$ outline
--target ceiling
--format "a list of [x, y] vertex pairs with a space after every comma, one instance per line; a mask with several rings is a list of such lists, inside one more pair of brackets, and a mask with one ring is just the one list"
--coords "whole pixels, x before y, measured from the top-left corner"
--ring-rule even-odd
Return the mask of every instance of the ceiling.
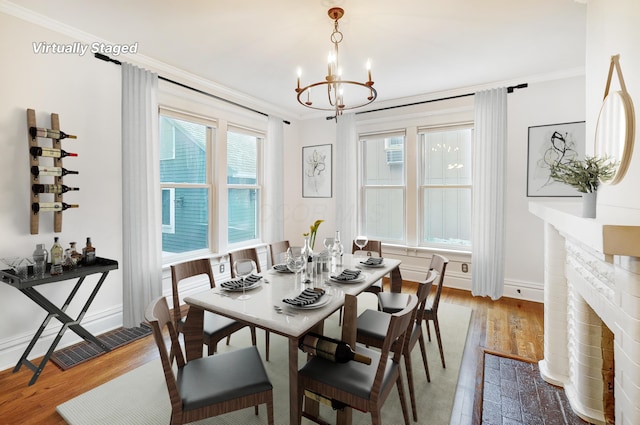
[[371, 107], [414, 96], [508, 81], [527, 82], [527, 78], [571, 72], [583, 72], [585, 63], [586, 5], [575, 0], [210, 0], [171, 1], [167, 0], [120, 0], [98, 1], [74, 0], [13, 0], [13, 4], [32, 11], [111, 43], [138, 43], [140, 54], [244, 94], [249, 103], [271, 105], [291, 118], [306, 118], [311, 111], [295, 102], [296, 68], [301, 67], [303, 84], [324, 79], [333, 23], [326, 13], [330, 7], [339, 6], [346, 10], [339, 24], [345, 40], [339, 46], [344, 79], [364, 81], [366, 77], [365, 62], [370, 58], [378, 99]]

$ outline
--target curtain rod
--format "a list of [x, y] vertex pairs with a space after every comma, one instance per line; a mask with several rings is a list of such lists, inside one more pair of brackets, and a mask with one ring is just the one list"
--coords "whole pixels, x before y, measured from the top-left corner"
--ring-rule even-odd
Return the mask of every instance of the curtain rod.
[[[356, 115], [398, 108], [412, 106], [429, 103], [460, 98], [465, 97], [474, 96], [476, 93], [467, 93], [465, 94], [457, 95], [435, 99], [428, 100], [405, 104], [393, 106], [370, 110], [355, 113]], [[522, 89], [528, 87], [528, 83], [524, 83], [513, 86], [507, 87], [507, 93], [512, 93], [516, 89]], [[333, 117], [327, 117], [327, 120], [335, 118]]]
[[[165, 77], [158, 75], [158, 79], [168, 82], [198, 93], [239, 107], [264, 116], [269, 117], [268, 114], [249, 107], [204, 91], [187, 85]], [[122, 62], [100, 53], [95, 53], [94, 56], [96, 58], [107, 62], [111, 62], [118, 65], [122, 65]], [[282, 120], [285, 124], [290, 125], [290, 122], [286, 120]]]

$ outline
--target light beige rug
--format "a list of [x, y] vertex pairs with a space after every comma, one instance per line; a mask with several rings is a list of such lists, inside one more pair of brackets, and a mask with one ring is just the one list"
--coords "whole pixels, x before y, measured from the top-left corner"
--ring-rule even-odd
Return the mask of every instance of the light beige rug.
[[[69, 425], [132, 425], [148, 425], [169, 424], [170, 405], [160, 361], [154, 360], [130, 372], [57, 406], [57, 411]], [[465, 307], [441, 303], [439, 313], [447, 369], [442, 369], [435, 337], [427, 345], [431, 382], [426, 381], [419, 348], [415, 346], [412, 355], [418, 410], [418, 424], [449, 425], [459, 371], [471, 314], [471, 310]], [[288, 403], [287, 349], [288, 343], [285, 338], [271, 334], [270, 361], [264, 363], [274, 388], [275, 424], [288, 425], [289, 412]], [[259, 416], [255, 416], [252, 408], [242, 410], [195, 423], [202, 425], [217, 424], [230, 425], [266, 424], [266, 407], [262, 405]], [[382, 410], [384, 425], [402, 425], [403, 421], [397, 391], [393, 390]], [[229, 347], [222, 343], [218, 347], [220, 351], [232, 350], [249, 344], [249, 331], [243, 330], [233, 335]], [[340, 335], [336, 313], [325, 322], [325, 332], [336, 337]], [[375, 308], [375, 297], [371, 294], [363, 294], [358, 299], [358, 309]], [[354, 410], [353, 425], [370, 424], [370, 415]], [[328, 407], [322, 406], [321, 417], [335, 424], [335, 413]], [[258, 346], [264, 359], [264, 332], [258, 331]], [[301, 365], [306, 357], [300, 353]], [[304, 425], [313, 423], [303, 418]], [[406, 389], [407, 405], [410, 406]]]

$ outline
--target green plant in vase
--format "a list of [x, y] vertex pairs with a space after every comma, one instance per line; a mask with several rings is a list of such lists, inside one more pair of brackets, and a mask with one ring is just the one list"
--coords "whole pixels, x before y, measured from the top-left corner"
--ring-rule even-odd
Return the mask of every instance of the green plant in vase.
[[611, 180], [615, 174], [618, 164], [607, 157], [602, 158], [592, 157], [585, 157], [584, 161], [572, 159], [562, 162], [558, 162], [550, 165], [550, 178], [556, 181], [570, 185], [583, 194], [583, 217], [590, 218], [595, 218], [596, 214], [596, 195], [600, 182], [605, 182]]
[[310, 227], [310, 232], [304, 233], [302, 235], [306, 237], [309, 236], [309, 243], [312, 249], [314, 249], [317, 231], [319, 226], [324, 220], [316, 220]]

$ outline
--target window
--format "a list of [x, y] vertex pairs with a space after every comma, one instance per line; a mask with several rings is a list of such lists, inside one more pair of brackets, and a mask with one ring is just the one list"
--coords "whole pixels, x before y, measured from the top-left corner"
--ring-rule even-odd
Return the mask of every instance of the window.
[[211, 174], [207, 168], [209, 151], [215, 134], [215, 129], [212, 124], [190, 121], [188, 117], [180, 118], [160, 113], [160, 176], [162, 196], [162, 244], [163, 256], [201, 250], [209, 248], [209, 236], [210, 214], [209, 210], [211, 191]]
[[260, 184], [260, 158], [262, 137], [252, 132], [234, 128], [227, 131], [227, 176], [228, 198], [228, 242], [231, 244], [254, 240], [259, 238], [260, 202], [261, 189]]
[[472, 126], [461, 127], [432, 128], [420, 130], [420, 170], [421, 180], [419, 188], [420, 204], [421, 245], [444, 245], [448, 247], [471, 248], [471, 185], [472, 181], [471, 166]]
[[404, 240], [405, 229], [404, 222], [405, 188], [404, 147], [405, 139], [404, 134], [396, 134], [389, 133], [360, 137], [362, 162], [361, 176], [362, 182], [361, 205], [361, 215], [362, 231], [372, 239], [379, 239], [387, 241], [400, 242]]

